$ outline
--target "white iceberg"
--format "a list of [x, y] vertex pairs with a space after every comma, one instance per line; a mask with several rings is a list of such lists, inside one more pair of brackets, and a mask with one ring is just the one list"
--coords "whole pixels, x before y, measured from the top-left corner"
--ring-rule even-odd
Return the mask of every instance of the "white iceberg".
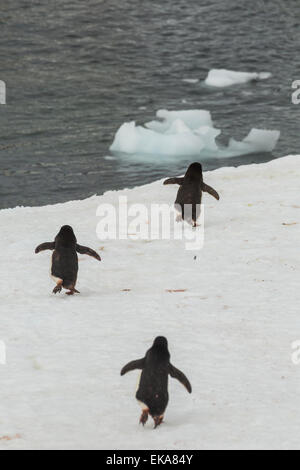
[[262, 130], [257, 129], [253, 128], [250, 132], [246, 138], [241, 142], [239, 142], [234, 139], [230, 139], [229, 144], [230, 151], [236, 150], [239, 154], [240, 151], [250, 153], [254, 151], [259, 152], [272, 152], [280, 136], [280, 131]]
[[214, 127], [210, 112], [205, 110], [192, 110], [176, 111], [158, 110], [157, 119], [147, 123], [143, 126], [137, 126], [135, 122], [124, 123], [117, 132], [110, 148], [111, 152], [121, 154], [167, 156], [177, 157], [181, 156], [208, 157], [212, 155], [216, 157], [231, 157], [261, 152], [271, 152], [275, 147], [280, 136], [280, 131], [252, 129], [246, 138], [241, 142], [231, 139], [227, 148], [216, 143], [216, 139], [222, 132]]
[[205, 84], [209, 86], [216, 87], [226, 87], [238, 84], [246, 83], [251, 81], [264, 80], [270, 78], [273, 74], [266, 72], [256, 73], [252, 73], [232, 71], [224, 69], [214, 69], [210, 70], [206, 79], [205, 80]]

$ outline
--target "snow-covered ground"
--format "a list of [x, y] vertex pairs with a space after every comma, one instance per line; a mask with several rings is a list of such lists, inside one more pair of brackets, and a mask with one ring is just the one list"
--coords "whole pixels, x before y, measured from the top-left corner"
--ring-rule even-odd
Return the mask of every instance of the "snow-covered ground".
[[[0, 340], [5, 341], [7, 352], [7, 366], [0, 365], [0, 448], [5, 449], [85, 448], [122, 449], [299, 448], [300, 416], [299, 400], [300, 366], [293, 365], [291, 343], [300, 338], [299, 242], [300, 204], [299, 198], [300, 156], [289, 156], [266, 164], [221, 169], [205, 174], [205, 181], [220, 193], [220, 202], [205, 194], [205, 244], [196, 261], [181, 241], [99, 241], [96, 236], [98, 204], [117, 201], [119, 195], [127, 195], [130, 202], [148, 203], [152, 201], [170, 203], [174, 201], [177, 187], [163, 186], [161, 181], [131, 190], [107, 193], [101, 197], [42, 208], [21, 208], [0, 211], [1, 235], [1, 317]], [[164, 425], [154, 431], [150, 422], [144, 429], [138, 425], [140, 410], [134, 398], [138, 371], [120, 378], [120, 368], [129, 361], [143, 356], [156, 335], [166, 335], [169, 341], [172, 362], [187, 375], [194, 388], [191, 396], [177, 381], [170, 379], [170, 401]], [[82, 292], [79, 296], [51, 295], [53, 284], [48, 275], [50, 252], [34, 255], [34, 249], [39, 243], [52, 240], [62, 224], [72, 224], [80, 242], [98, 250], [104, 260], [100, 263], [81, 255], [78, 289]]]

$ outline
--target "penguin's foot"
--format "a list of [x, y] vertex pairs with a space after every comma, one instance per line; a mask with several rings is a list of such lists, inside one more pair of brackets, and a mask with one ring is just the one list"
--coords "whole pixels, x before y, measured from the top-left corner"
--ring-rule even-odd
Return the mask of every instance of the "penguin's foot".
[[67, 296], [68, 295], [80, 294], [79, 290], [76, 290], [74, 285], [70, 284], [65, 286], [66, 288], [69, 292], [66, 292]]
[[147, 423], [149, 414], [149, 410], [143, 410], [142, 414], [140, 418], [140, 424], [143, 424], [143, 426]]
[[61, 292], [62, 290], [62, 284], [58, 284], [53, 290], [53, 294], [56, 294]]
[[80, 292], [74, 288], [74, 289], [69, 290], [69, 292], [65, 292], [67, 293], [65, 294], [71, 296], [75, 294], [75, 293], [80, 294]]
[[154, 423], [155, 423], [154, 428], [155, 429], [163, 423], [164, 416], [163, 415], [161, 416], [157, 416], [153, 417]]

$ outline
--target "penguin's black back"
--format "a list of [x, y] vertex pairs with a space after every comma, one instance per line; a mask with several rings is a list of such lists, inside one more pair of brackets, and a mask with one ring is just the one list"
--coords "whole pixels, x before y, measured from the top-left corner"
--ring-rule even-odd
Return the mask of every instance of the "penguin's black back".
[[76, 250], [76, 246], [77, 242], [75, 235], [72, 228], [64, 225], [55, 239], [55, 249], [52, 258], [52, 265], [51, 274], [56, 277], [62, 279], [68, 288], [69, 283], [73, 283], [77, 281], [78, 267], [78, 258]]
[[182, 210], [182, 215], [184, 219], [185, 217], [184, 210], [188, 208], [184, 208], [185, 205], [190, 205], [192, 210], [191, 216], [195, 221], [198, 217], [200, 212], [200, 208], [196, 205], [200, 205], [202, 201], [202, 188], [203, 178], [202, 167], [200, 163], [192, 163], [189, 167], [185, 175], [183, 183], [180, 187], [178, 191], [176, 200], [175, 204], [180, 206]]
[[202, 165], [196, 162], [190, 165], [185, 174], [183, 183], [179, 189], [178, 193], [177, 198], [178, 203], [190, 204], [201, 203], [202, 189], [203, 178]]
[[201, 184], [202, 183], [194, 181], [196, 182], [184, 182], [180, 187], [178, 191], [177, 196], [175, 203], [180, 205], [181, 206], [189, 204], [201, 204], [202, 198], [202, 193]]
[[155, 340], [153, 347], [147, 352], [145, 360], [145, 365], [142, 372], [138, 390], [136, 396], [136, 398], [147, 406], [151, 415], [154, 416], [160, 416], [164, 413], [169, 401], [168, 386], [169, 364], [170, 356], [165, 338], [160, 337]]

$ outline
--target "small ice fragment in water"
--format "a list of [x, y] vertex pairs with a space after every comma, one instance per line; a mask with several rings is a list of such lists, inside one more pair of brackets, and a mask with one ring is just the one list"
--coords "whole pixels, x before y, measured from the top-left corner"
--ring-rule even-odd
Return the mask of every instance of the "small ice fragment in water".
[[199, 81], [199, 79], [195, 79], [185, 78], [187, 79], [183, 79], [182, 81], [187, 83], [194, 84], [198, 83]]
[[210, 70], [206, 79], [205, 80], [205, 84], [209, 86], [216, 87], [225, 87], [257, 80], [264, 80], [269, 78], [273, 75], [267, 72], [255, 73], [257, 72], [252, 73], [231, 71], [224, 69], [213, 69]]

